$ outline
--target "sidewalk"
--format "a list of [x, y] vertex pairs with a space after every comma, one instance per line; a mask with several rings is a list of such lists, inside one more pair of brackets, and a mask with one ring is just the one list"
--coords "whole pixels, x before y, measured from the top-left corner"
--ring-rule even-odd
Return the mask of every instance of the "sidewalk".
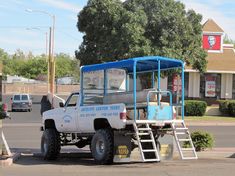
[[197, 152], [199, 160], [200, 159], [207, 159], [209, 158], [214, 159], [218, 159], [231, 158], [235, 159], [235, 147], [233, 148], [218, 148], [208, 149], [204, 151], [198, 152]]
[[235, 126], [235, 122], [231, 122], [217, 121], [199, 121], [189, 120], [185, 120], [186, 125], [189, 126]]

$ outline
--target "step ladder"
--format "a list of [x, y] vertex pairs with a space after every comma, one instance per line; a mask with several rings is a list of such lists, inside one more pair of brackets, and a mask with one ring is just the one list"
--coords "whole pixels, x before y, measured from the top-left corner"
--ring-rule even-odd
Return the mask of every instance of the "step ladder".
[[[173, 133], [176, 143], [181, 159], [185, 160], [188, 159], [198, 159], [197, 154], [195, 150], [195, 148], [192, 141], [189, 130], [186, 126], [184, 121], [182, 120], [174, 120], [171, 124], [171, 125], [173, 132]], [[189, 147], [187, 148], [184, 147], [184, 143], [187, 142], [189, 143]]]
[[158, 150], [156, 144], [155, 139], [153, 135], [152, 129], [150, 127], [148, 123], [138, 122], [137, 122], [133, 124], [136, 134], [138, 145], [141, 157], [143, 162], [159, 162], [160, 160], [160, 158]]

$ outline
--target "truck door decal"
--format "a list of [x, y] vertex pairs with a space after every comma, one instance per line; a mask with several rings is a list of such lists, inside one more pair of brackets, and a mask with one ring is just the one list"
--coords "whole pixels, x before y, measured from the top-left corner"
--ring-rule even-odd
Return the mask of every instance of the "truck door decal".
[[63, 116], [63, 119], [64, 123], [70, 123], [72, 121], [72, 117], [68, 115], [64, 115], [66, 116]]

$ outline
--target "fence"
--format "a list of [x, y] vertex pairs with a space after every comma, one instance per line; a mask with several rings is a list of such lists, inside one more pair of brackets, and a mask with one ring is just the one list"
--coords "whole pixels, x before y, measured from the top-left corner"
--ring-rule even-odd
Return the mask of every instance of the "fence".
[[[48, 92], [48, 85], [44, 83], [35, 84], [13, 83], [4, 83], [2, 86], [2, 90], [3, 94], [10, 94], [21, 93], [38, 94], [45, 94], [45, 96]], [[68, 94], [75, 91], [79, 91], [80, 87], [80, 85], [56, 85], [55, 88], [55, 93], [58, 94]]]

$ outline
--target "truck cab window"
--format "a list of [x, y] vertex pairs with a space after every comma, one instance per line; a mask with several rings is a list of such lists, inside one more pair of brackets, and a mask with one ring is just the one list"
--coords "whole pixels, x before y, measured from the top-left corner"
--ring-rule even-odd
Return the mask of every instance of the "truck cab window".
[[78, 94], [75, 94], [71, 96], [68, 100], [65, 105], [67, 107], [75, 107], [77, 104], [79, 96]]

